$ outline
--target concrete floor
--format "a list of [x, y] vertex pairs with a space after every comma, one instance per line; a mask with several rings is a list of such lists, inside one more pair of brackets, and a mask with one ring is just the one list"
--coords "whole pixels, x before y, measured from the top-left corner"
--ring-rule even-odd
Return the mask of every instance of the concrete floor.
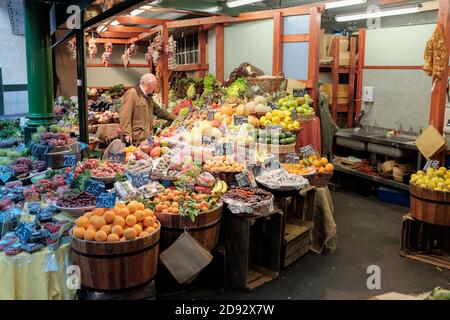
[[[450, 288], [450, 271], [445, 269], [441, 271], [431, 265], [405, 258], [399, 256], [401, 225], [401, 217], [408, 212], [408, 208], [384, 203], [373, 198], [361, 196], [348, 191], [339, 190], [332, 192], [335, 209], [335, 218], [338, 230], [337, 250], [332, 255], [317, 255], [311, 252], [287, 268], [279, 279], [266, 284], [249, 293], [229, 289], [225, 293], [208, 297], [212, 299], [339, 299], [366, 299], [379, 294], [394, 291], [401, 293], [420, 293], [429, 291], [438, 286]], [[366, 272], [368, 265], [378, 265], [381, 270], [381, 290], [371, 290], [367, 289], [366, 281], [369, 276]]]

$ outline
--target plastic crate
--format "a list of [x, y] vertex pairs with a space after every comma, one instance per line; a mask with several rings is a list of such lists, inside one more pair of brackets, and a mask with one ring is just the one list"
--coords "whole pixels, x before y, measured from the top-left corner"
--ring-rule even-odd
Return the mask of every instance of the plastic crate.
[[379, 200], [385, 202], [403, 206], [408, 207], [410, 207], [410, 198], [409, 193], [396, 190], [383, 187], [379, 187], [377, 190], [377, 195]]

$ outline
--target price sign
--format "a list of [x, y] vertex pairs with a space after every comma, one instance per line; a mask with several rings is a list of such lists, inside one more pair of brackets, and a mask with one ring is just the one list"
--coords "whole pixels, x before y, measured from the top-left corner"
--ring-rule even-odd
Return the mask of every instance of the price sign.
[[138, 188], [149, 183], [149, 174], [150, 173], [147, 172], [143, 173], [131, 174], [131, 178], [132, 184], [135, 188]]
[[10, 179], [13, 175], [13, 173], [10, 169], [3, 166], [0, 166], [0, 180], [4, 183]]
[[91, 179], [89, 179], [86, 183], [85, 191], [94, 195], [97, 196], [102, 193], [105, 192], [105, 185], [103, 182]]
[[202, 136], [202, 143], [205, 145], [210, 145], [214, 143], [215, 141], [215, 137], [207, 136]]
[[21, 222], [33, 225], [34, 224], [36, 219], [36, 215], [26, 214], [22, 214], [20, 219], [20, 223]]
[[152, 148], [154, 147], [154, 137], [152, 136], [150, 136], [147, 140], [149, 146]]
[[214, 115], [215, 117], [216, 111], [214, 110], [208, 110], [207, 116], [207, 120], [211, 121], [214, 120]]
[[118, 152], [111, 151], [108, 155], [108, 161], [120, 163], [125, 163], [125, 160], [126, 156], [125, 152], [121, 151], [122, 152]]
[[307, 145], [307, 146], [300, 148], [299, 152], [302, 158], [306, 158], [312, 155], [317, 153], [315, 149], [311, 146], [313, 145]]
[[215, 145], [215, 155], [232, 155], [233, 153], [233, 149], [231, 143], [227, 143], [221, 144], [223, 143], [219, 143]]
[[294, 87], [293, 92], [293, 96], [296, 97], [304, 97], [307, 93], [306, 89], [297, 89], [299, 88], [295, 89]]
[[64, 161], [63, 167], [75, 167], [77, 162], [77, 155], [75, 154], [66, 154], [68, 155], [63, 155]]
[[425, 171], [426, 171], [430, 168], [438, 169], [440, 164], [440, 161], [436, 160], [428, 159], [423, 169]]
[[297, 117], [297, 110], [294, 108], [292, 111], [292, 118], [295, 120]]
[[67, 173], [66, 177], [66, 181], [67, 185], [71, 185], [74, 179], [74, 173], [72, 172], [68, 172], [70, 173]]
[[264, 164], [266, 169], [275, 170], [280, 168], [280, 163], [279, 159], [275, 157], [273, 157], [265, 159]]
[[242, 116], [235, 116], [234, 119], [234, 125], [239, 125], [241, 124], [248, 123], [248, 117]]
[[246, 175], [250, 185], [252, 188], [256, 188], [257, 186], [256, 179], [255, 181], [255, 176], [254, 174], [251, 166], [247, 166], [247, 168], [243, 171]]
[[278, 109], [278, 105], [274, 103], [270, 103], [270, 102], [266, 104], [270, 107], [271, 107], [272, 110]]
[[82, 151], [86, 149], [88, 149], [89, 146], [85, 143], [81, 142], [78, 142], [80, 151]]
[[255, 165], [252, 166], [252, 171], [255, 177], [260, 175], [261, 173], [261, 165], [259, 164]]
[[20, 240], [25, 243], [28, 241], [33, 233], [33, 229], [29, 224], [21, 222], [16, 228], [15, 231], [15, 233]]
[[99, 208], [114, 208], [116, 201], [117, 195], [114, 191], [114, 193], [104, 192], [105, 193], [101, 193], [97, 196], [96, 203], [96, 207]]
[[250, 187], [250, 183], [247, 176], [244, 172], [240, 173], [235, 175], [235, 176], [237, 183], [239, 187]]
[[285, 162], [288, 163], [293, 163], [291, 164], [299, 163], [300, 157], [295, 153], [290, 153], [285, 155]]

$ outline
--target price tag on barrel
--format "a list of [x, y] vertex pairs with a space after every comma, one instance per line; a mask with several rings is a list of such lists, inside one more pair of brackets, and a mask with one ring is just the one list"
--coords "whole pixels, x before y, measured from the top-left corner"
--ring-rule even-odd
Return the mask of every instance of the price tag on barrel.
[[285, 155], [285, 163], [289, 163], [294, 164], [299, 163], [300, 158], [299, 157], [296, 153], [289, 153]]
[[438, 169], [440, 164], [440, 161], [436, 160], [428, 159], [423, 169], [425, 171], [426, 171], [431, 168]]
[[152, 148], [154, 147], [154, 138], [155, 137], [152, 136], [148, 137], [147, 142], [149, 147]]
[[311, 146], [313, 145], [307, 145], [307, 146], [300, 148], [299, 152], [302, 158], [307, 158], [312, 155], [317, 153], [315, 149]]
[[130, 176], [132, 183], [133, 187], [138, 188], [149, 183], [149, 174], [150, 173], [147, 172], [143, 173], [131, 174]]
[[120, 163], [125, 163], [125, 160], [126, 156], [125, 152], [118, 152], [111, 151], [108, 155], [108, 161]]
[[73, 172], [69, 172], [68, 174], [67, 172], [66, 179], [66, 184], [70, 186], [72, 183], [74, 179], [74, 174]]
[[77, 155], [75, 154], [65, 154], [67, 155], [63, 155], [64, 163], [63, 162], [63, 167], [75, 167], [77, 163]]
[[90, 179], [86, 182], [85, 191], [94, 195], [97, 196], [102, 193], [105, 192], [105, 185], [103, 182], [91, 179]]
[[236, 174], [235, 177], [237, 183], [239, 187], [249, 187], [251, 186], [247, 176], [243, 171], [242, 173]]
[[242, 116], [234, 116], [234, 125], [238, 126], [239, 125], [246, 123], [248, 123], [248, 117]]
[[98, 195], [96, 201], [96, 208], [114, 208], [116, 201], [117, 195], [115, 192], [111, 193], [107, 192], [105, 192]]
[[0, 166], [0, 180], [4, 183], [8, 181], [13, 175], [13, 173], [10, 169], [3, 166]]

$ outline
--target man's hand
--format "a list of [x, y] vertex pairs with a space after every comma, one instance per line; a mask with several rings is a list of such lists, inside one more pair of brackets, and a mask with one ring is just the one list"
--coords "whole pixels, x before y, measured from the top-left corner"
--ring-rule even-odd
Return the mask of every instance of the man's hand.
[[133, 141], [131, 136], [129, 135], [125, 135], [125, 140], [126, 142], [131, 144], [132, 142]]

